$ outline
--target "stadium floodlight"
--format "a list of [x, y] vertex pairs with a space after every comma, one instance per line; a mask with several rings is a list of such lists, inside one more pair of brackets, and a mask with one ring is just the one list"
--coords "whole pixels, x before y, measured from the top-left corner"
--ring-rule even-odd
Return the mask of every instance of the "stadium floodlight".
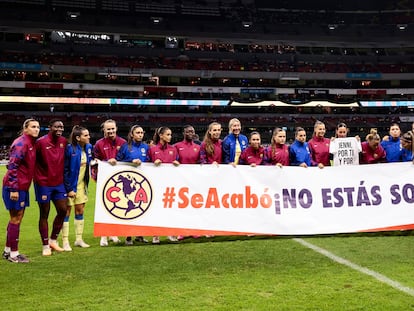
[[151, 17], [151, 22], [154, 24], [160, 24], [162, 22], [163, 18], [161, 17]]
[[243, 21], [242, 24], [243, 28], [251, 28], [253, 24], [252, 22], [248, 21]]
[[407, 29], [408, 25], [406, 24], [397, 24], [397, 29], [400, 29], [398, 30], [403, 31]]
[[68, 11], [67, 12], [67, 16], [71, 19], [75, 20], [80, 17], [80, 12]]

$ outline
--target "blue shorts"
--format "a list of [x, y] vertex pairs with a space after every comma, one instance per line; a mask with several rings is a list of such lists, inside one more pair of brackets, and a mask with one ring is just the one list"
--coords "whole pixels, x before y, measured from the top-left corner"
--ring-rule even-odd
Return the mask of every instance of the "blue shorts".
[[2, 191], [2, 195], [5, 206], [7, 210], [20, 210], [24, 209], [29, 206], [30, 199], [29, 198], [29, 191], [24, 191], [22, 190], [18, 191], [19, 195], [19, 199], [16, 201], [11, 200], [10, 197], [10, 188], [6, 187], [3, 187]]
[[50, 187], [48, 186], [41, 186], [37, 184], [34, 184], [35, 193], [36, 197], [36, 201], [39, 203], [47, 203], [51, 201], [59, 200], [68, 198], [67, 197], [67, 193], [63, 183], [59, 185]]

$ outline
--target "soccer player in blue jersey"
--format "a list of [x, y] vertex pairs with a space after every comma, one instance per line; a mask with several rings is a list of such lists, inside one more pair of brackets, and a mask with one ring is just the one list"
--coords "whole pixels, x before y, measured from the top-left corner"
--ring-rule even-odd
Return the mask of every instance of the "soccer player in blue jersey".
[[290, 165], [292, 166], [311, 167], [311, 154], [310, 150], [306, 141], [306, 133], [305, 129], [301, 127], [297, 127], [295, 133], [295, 140], [289, 148], [290, 161]]
[[[145, 133], [142, 127], [138, 125], [135, 125], [131, 127], [128, 135], [127, 142], [122, 145], [116, 156], [116, 160], [119, 161], [130, 162], [138, 166], [139, 165], [144, 162], [149, 162], [149, 147], [144, 141], [143, 143], [143, 138]], [[135, 239], [136, 242], [142, 242], [147, 243], [148, 241], [141, 236], [137, 236]], [[125, 241], [125, 245], [133, 245], [132, 237], [128, 236]]]
[[74, 244], [74, 245], [82, 248], [87, 248], [91, 246], [83, 241], [84, 219], [84, 210], [87, 200], [88, 202], [87, 190], [89, 182], [90, 173], [90, 163], [92, 159], [92, 146], [90, 143], [90, 137], [88, 129], [79, 125], [75, 125], [72, 130], [65, 153], [64, 176], [65, 186], [68, 194], [67, 211], [64, 224], [62, 231], [63, 247], [65, 251], [71, 251], [68, 237], [69, 235], [69, 218], [72, 207], [75, 213], [75, 217], [74, 221], [76, 238]]

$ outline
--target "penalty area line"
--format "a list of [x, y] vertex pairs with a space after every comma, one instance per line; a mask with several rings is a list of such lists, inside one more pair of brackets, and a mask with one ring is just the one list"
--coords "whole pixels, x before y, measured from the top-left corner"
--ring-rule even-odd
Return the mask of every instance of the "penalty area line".
[[392, 287], [409, 295], [414, 297], [414, 289], [408, 287], [377, 272], [361, 266], [341, 257], [335, 255], [327, 250], [317, 246], [304, 240], [300, 238], [293, 238], [293, 240], [310, 249], [327, 257], [333, 261], [351, 268], [352, 269], [372, 277], [383, 283], [384, 283]]

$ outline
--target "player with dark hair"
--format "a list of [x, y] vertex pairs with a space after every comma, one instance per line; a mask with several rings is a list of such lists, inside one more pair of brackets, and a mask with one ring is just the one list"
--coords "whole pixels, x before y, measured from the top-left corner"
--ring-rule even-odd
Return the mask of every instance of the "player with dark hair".
[[65, 154], [64, 175], [65, 186], [68, 194], [67, 211], [62, 232], [63, 244], [64, 251], [70, 251], [72, 250], [69, 243], [69, 220], [71, 209], [74, 208], [75, 212], [75, 217], [74, 222], [76, 239], [73, 245], [84, 248], [91, 246], [84, 242], [83, 238], [84, 220], [84, 210], [86, 203], [88, 200], [87, 191], [90, 174], [90, 163], [92, 159], [92, 146], [90, 143], [90, 137], [88, 129], [79, 125], [75, 125], [71, 132]]
[[263, 165], [265, 160], [265, 149], [262, 147], [261, 142], [261, 137], [259, 132], [255, 131], [254, 132], [250, 133], [249, 142], [249, 146], [245, 149], [243, 151], [241, 155], [240, 154], [239, 164], [250, 165], [250, 166]]
[[[155, 146], [151, 147], [149, 153], [151, 162], [152, 161], [157, 167], [163, 163], [171, 163], [177, 167], [180, 163], [177, 159], [177, 152], [176, 148], [170, 145], [172, 137], [172, 132], [170, 128], [166, 127], [161, 127], [156, 129], [154, 134], [153, 139]], [[160, 244], [159, 236], [154, 236], [152, 243], [155, 244]], [[176, 242], [179, 240], [174, 236], [168, 236], [167, 238], [172, 242]]]
[[[143, 140], [143, 138], [145, 133], [143, 129], [140, 125], [133, 125], [129, 131], [127, 139], [127, 143], [123, 144], [118, 152], [116, 156], [116, 160], [119, 161], [130, 162], [137, 166], [144, 162], [149, 162], [149, 147]], [[141, 236], [136, 236], [135, 239], [136, 242], [142, 242], [147, 243], [148, 241]], [[125, 245], [133, 245], [132, 237], [128, 236], [125, 241]]]
[[194, 142], [195, 136], [195, 131], [193, 125], [186, 125], [183, 129], [183, 141], [177, 142], [174, 146], [177, 150], [178, 157], [178, 161], [182, 164], [196, 164], [200, 163], [200, 145]]
[[[177, 143], [173, 146], [176, 148], [178, 156], [178, 161], [182, 164], [200, 164], [200, 144], [196, 143], [195, 140], [198, 139], [196, 135], [194, 127], [191, 125], [185, 125], [183, 129], [183, 140]], [[184, 236], [181, 235], [176, 238], [180, 240], [184, 239]], [[194, 238], [198, 238], [198, 236], [193, 236]]]
[[383, 138], [382, 142], [381, 140], [381, 145], [384, 149], [386, 153], [386, 158], [387, 162], [398, 162], [402, 161], [402, 148], [400, 139], [401, 133], [400, 127], [398, 123], [392, 123], [389, 129], [389, 135]]
[[[52, 249], [58, 252], [65, 251], [58, 245], [57, 238], [62, 228], [67, 208], [67, 193], [64, 184], [63, 171], [64, 173], [64, 158], [67, 141], [63, 136], [64, 126], [62, 121], [57, 119], [52, 119], [49, 123], [49, 133], [36, 140], [36, 166], [34, 178], [34, 188], [40, 212], [38, 225], [43, 247], [42, 252], [43, 257], [52, 255]], [[50, 211], [50, 203], [52, 200], [57, 213], [54, 220], [51, 234], [49, 239], [49, 231], [48, 218]]]
[[299, 166], [307, 168], [307, 167], [311, 166], [311, 154], [310, 150], [306, 141], [306, 133], [305, 129], [301, 127], [297, 127], [295, 133], [295, 140], [289, 149], [290, 161], [290, 166]]
[[401, 137], [402, 153], [402, 161], [404, 162], [413, 161], [414, 149], [414, 142], [413, 144], [414, 137], [414, 133], [410, 130], [402, 135]]
[[352, 137], [348, 137], [349, 128], [345, 123], [341, 122], [337, 124], [335, 132], [335, 137], [331, 138], [330, 146], [329, 147], [329, 151], [333, 158], [332, 163], [333, 166], [346, 165], [359, 165], [359, 160], [362, 149], [360, 140], [359, 136]]

